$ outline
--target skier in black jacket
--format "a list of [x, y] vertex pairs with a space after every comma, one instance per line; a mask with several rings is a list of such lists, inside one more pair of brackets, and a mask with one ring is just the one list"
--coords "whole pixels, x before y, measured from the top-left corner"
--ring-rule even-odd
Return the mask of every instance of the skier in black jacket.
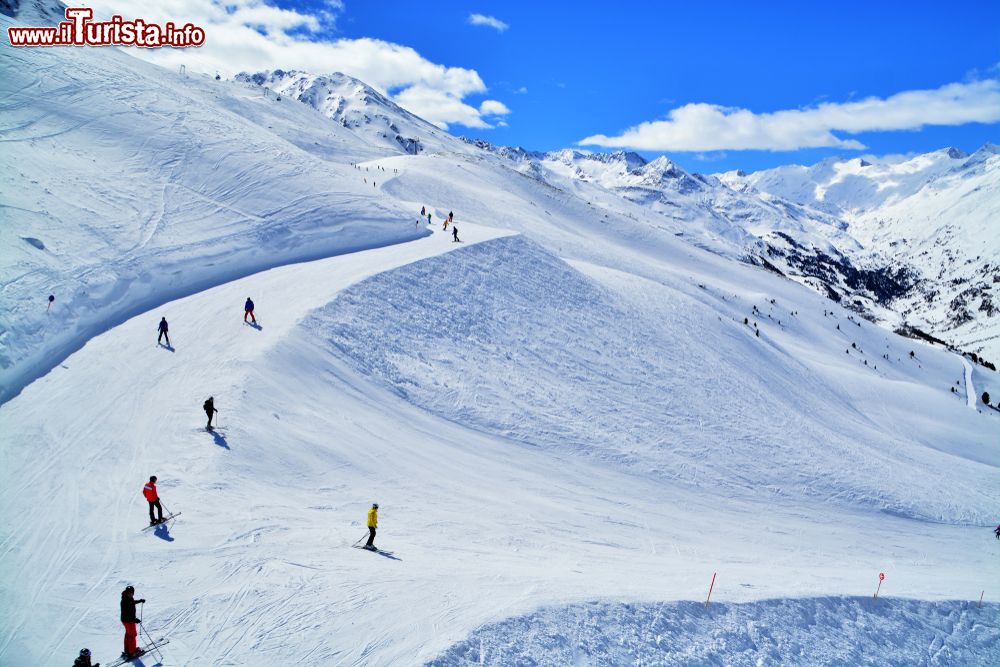
[[214, 398], [210, 396], [203, 404], [203, 408], [206, 413], [208, 417], [208, 422], [206, 428], [209, 432], [213, 430], [212, 424], [211, 424], [214, 413], [218, 412], [214, 407]]
[[162, 317], [160, 322], [158, 326], [159, 335], [158, 336], [158, 344], [160, 344], [165, 337], [166, 343], [167, 347], [170, 347], [170, 344], [168, 332], [169, 327], [165, 317]]
[[134, 587], [130, 585], [125, 588], [121, 595], [121, 621], [125, 627], [124, 650], [122, 656], [129, 660], [142, 654], [137, 648], [137, 626], [141, 621], [137, 616], [136, 609], [136, 605], [145, 602], [145, 599], [134, 600]]

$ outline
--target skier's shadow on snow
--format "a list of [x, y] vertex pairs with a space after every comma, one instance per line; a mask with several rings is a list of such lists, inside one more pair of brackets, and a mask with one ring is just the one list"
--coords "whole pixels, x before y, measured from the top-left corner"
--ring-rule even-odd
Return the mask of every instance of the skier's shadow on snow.
[[[131, 665], [142, 667], [147, 667], [146, 662], [143, 662], [142, 658], [137, 658], [131, 661]], [[148, 667], [162, 667], [163, 662], [157, 661], [149, 666]]]
[[218, 430], [212, 430], [211, 433], [213, 438], [216, 445], [226, 449], [231, 450], [226, 439]]
[[379, 551], [375, 552], [379, 555], [392, 560], [401, 561], [402, 559], [396, 556], [392, 553], [379, 550]]
[[165, 541], [170, 542], [174, 541], [175, 537], [174, 539], [169, 533], [169, 529], [165, 523], [157, 525], [154, 529], [154, 534], [159, 538]]
[[159, 346], [164, 349], [170, 352], [175, 352], [175, 348], [172, 347], [172, 345], [168, 344], [165, 345], [159, 342]]
[[258, 331], [262, 331], [262, 327], [260, 324], [256, 323], [244, 323], [246, 324], [252, 328]]

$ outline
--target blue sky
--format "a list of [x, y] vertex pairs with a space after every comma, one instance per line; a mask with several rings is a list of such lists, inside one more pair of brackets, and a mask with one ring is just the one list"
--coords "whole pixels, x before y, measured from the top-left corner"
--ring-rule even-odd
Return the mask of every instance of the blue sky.
[[[231, 0], [229, 18], [206, 14], [210, 41], [233, 43], [245, 37], [222, 21], [236, 18], [255, 29], [245, 40], [269, 39], [272, 43], [231, 51], [222, 62], [233, 67], [234, 54], [261, 53], [239, 69], [271, 67], [345, 71], [393, 94], [401, 104], [456, 133], [542, 150], [576, 146], [586, 138], [591, 150], [637, 147], [646, 157], [665, 153], [692, 171], [756, 170], [789, 162], [811, 163], [828, 156], [922, 152], [952, 145], [970, 151], [987, 141], [1000, 142], [1000, 2], [710, 2], [439, 2], [335, 0]], [[174, 3], [174, 13], [195, 12], [196, 0]], [[496, 20], [469, 22], [474, 13]], [[308, 56], [303, 43], [316, 47]]]
[[[476, 132], [491, 141], [540, 149], [564, 148], [596, 133], [614, 134], [642, 122], [662, 118], [672, 107], [701, 102], [765, 112], [875, 96], [886, 97], [905, 90], [932, 89], [973, 76], [998, 76], [995, 66], [1000, 62], [1000, 2], [963, 3], [927, 2], [750, 3], [746, 2], [500, 2], [467, 3], [347, 2], [337, 27], [347, 36], [374, 36], [409, 45], [434, 62], [476, 69], [494, 96], [511, 108], [507, 127]], [[1000, 141], [1000, 123], [926, 127], [918, 131], [867, 132], [854, 136], [876, 154], [927, 150], [954, 144], [969, 151], [988, 141]], [[669, 151], [671, 156], [686, 166], [700, 170], [765, 167], [795, 161], [812, 162], [832, 154], [858, 154], [834, 148], [787, 151]], [[498, 18], [510, 27], [502, 32], [466, 23], [473, 12]]]

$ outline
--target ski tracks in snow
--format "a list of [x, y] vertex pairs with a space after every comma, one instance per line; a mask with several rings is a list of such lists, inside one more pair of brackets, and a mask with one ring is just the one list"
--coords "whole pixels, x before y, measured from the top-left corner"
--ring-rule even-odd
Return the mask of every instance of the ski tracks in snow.
[[961, 357], [964, 366], [965, 386], [967, 398], [967, 404], [970, 409], [976, 409], [977, 402], [973, 379], [973, 368], [970, 362], [965, 357]]

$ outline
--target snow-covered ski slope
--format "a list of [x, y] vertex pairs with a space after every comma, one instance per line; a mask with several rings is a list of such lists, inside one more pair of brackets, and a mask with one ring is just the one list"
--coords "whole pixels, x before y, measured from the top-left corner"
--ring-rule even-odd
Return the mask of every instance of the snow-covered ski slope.
[[[1, 283], [4, 305], [0, 312], [0, 401], [6, 400], [91, 336], [163, 302], [268, 267], [416, 238], [424, 232], [414, 227], [411, 210], [383, 197], [350, 163], [382, 153], [304, 105], [263, 98], [260, 88], [164, 70], [110, 48], [4, 49], [0, 50], [0, 204]], [[28, 12], [23, 24], [46, 24]], [[46, 311], [48, 295], [56, 296], [51, 312]], [[0, 15], [0, 30], [14, 22]]]
[[[121, 651], [118, 594], [130, 582], [148, 602], [142, 617], [151, 635], [171, 637], [163, 665], [656, 664], [996, 664], [1000, 659], [1000, 545], [990, 531], [1000, 513], [1000, 414], [975, 402], [979, 391], [1000, 394], [994, 374], [936, 347], [892, 335], [785, 279], [695, 246], [626, 201], [617, 214], [599, 189], [560, 190], [475, 153], [387, 156], [307, 106], [264, 100], [259, 90], [158, 70], [110, 50], [56, 50], [33, 59], [2, 51], [4, 72], [26, 84], [11, 91], [3, 118], [50, 124], [98, 106], [105, 111], [54, 137], [25, 140], [3, 192], [30, 193], [71, 222], [45, 230], [38, 217], [19, 217], [11, 230], [65, 249], [43, 271], [35, 254], [21, 257], [46, 292], [53, 276], [82, 283], [92, 267], [118, 288], [92, 303], [93, 321], [55, 308], [44, 331], [70, 329], [77, 350], [0, 407], [0, 665], [60, 665], [85, 645], [103, 662]], [[139, 148], [158, 140], [186, 166], [162, 182], [173, 184], [190, 171], [224, 203], [161, 225], [133, 257], [122, 243], [146, 218], [120, 211], [148, 203], [147, 185], [163, 170]], [[52, 157], [64, 151], [83, 162], [106, 154], [133, 161], [90, 169], [104, 186], [85, 202], [60, 204], [53, 185], [83, 183]], [[60, 351], [51, 333], [14, 326], [4, 348], [50, 359]], [[167, 509], [184, 513], [168, 529], [147, 530], [142, 484], [153, 473]], [[371, 501], [382, 505], [378, 542], [392, 557], [354, 549]], [[222, 429], [206, 433], [200, 402], [214, 395]], [[177, 275], [174, 283], [127, 281], [135, 267]], [[5, 288], [5, 303], [34, 305], [25, 282]], [[154, 345], [159, 317], [170, 320], [172, 350]], [[259, 330], [241, 322], [246, 297], [256, 301]], [[439, 226], [454, 209], [462, 245]], [[432, 233], [413, 219], [422, 204], [433, 211]], [[701, 607], [712, 572], [719, 572], [711, 608]], [[100, 136], [124, 106], [137, 114]], [[881, 602], [870, 601], [880, 571], [886, 573]], [[355, 224], [366, 247], [353, 253]], [[255, 214], [231, 219], [228, 205]], [[95, 210], [86, 226], [73, 215]], [[32, 159], [31, 143], [50, 154]]]
[[[997, 578], [996, 549], [984, 523], [998, 497], [986, 478], [998, 465], [991, 439], [998, 419], [966, 409], [962, 398], [927, 385], [962, 376], [961, 359], [921, 345], [914, 361], [897, 356], [878, 374], [841, 350], [835, 321], [859, 347], [905, 354], [909, 343], [839, 313], [824, 318], [819, 297], [763, 271], [721, 261], [689, 281], [665, 271], [664, 284], [584, 263], [565, 264], [530, 240], [463, 223], [464, 235], [484, 242], [463, 247], [442, 233], [412, 243], [268, 271], [168, 304], [99, 336], [0, 410], [5, 438], [2, 490], [4, 599], [2, 660], [52, 664], [79, 644], [112, 654], [119, 643], [116, 596], [127, 581], [149, 600], [145, 622], [172, 639], [168, 664], [413, 664], [428, 660], [460, 665], [468, 652], [450, 646], [481, 625], [556, 605], [593, 600], [652, 602], [700, 599], [712, 571], [722, 572], [715, 597], [723, 602], [868, 593], [880, 569], [890, 576], [883, 594], [949, 602], [912, 604], [885, 621], [896, 642], [962, 646], [938, 664], [990, 664], [1000, 636], [995, 602], [971, 612], [962, 601]], [[880, 665], [893, 662], [873, 636], [835, 612], [781, 622], [763, 611], [754, 631], [807, 636], [817, 624], [858, 638]], [[168, 532], [140, 533], [145, 514], [140, 483], [155, 472], [167, 507], [185, 514]], [[395, 559], [348, 548], [364, 533], [364, 510], [372, 499], [383, 505], [379, 542]], [[821, 662], [830, 656], [793, 641], [725, 655]], [[224, 429], [214, 436], [201, 430], [200, 400], [214, 394]], [[152, 330], [161, 311], [174, 320], [174, 352], [154, 347]], [[824, 429], [825, 422], [863, 431], [851, 451], [828, 452], [845, 444]], [[509, 664], [502, 650], [517, 624], [492, 627], [493, 664]], [[728, 314], [759, 302], [761, 339]], [[595, 633], [573, 650], [595, 661], [614, 655]], [[242, 325], [238, 305], [249, 294], [257, 301], [262, 330]], [[649, 662], [675, 660], [677, 646], [633, 646]], [[683, 648], [690, 661], [717, 655], [718, 643], [703, 641]], [[579, 631], [546, 614], [545, 632], [570, 639]], [[622, 635], [639, 631], [648, 618], [620, 614]], [[772, 319], [789, 306], [799, 313], [784, 332]], [[535, 653], [542, 664], [563, 664], [550, 644]], [[822, 609], [851, 608], [849, 602], [804, 602]], [[976, 618], [948, 624], [956, 612]]]
[[[592, 600], [655, 602], [700, 599], [712, 571], [721, 571], [715, 599], [727, 603], [789, 597], [865, 595], [881, 569], [890, 577], [883, 594], [949, 602], [911, 604], [907, 615], [887, 619], [897, 641], [961, 645], [962, 664], [989, 664], [1000, 637], [995, 593], [975, 612], [961, 602], [997, 578], [996, 549], [984, 521], [998, 494], [985, 478], [999, 465], [989, 439], [998, 421], [919, 381], [962, 374], [959, 358], [920, 346], [919, 362], [895, 358], [882, 376], [838, 349], [793, 362], [792, 356], [815, 332], [794, 330], [803, 323], [836, 332], [834, 321], [857, 328], [844, 314], [823, 318], [819, 297], [769, 274], [736, 264], [737, 274], [675, 288], [587, 264], [568, 265], [528, 240], [465, 224], [465, 235], [483, 242], [463, 247], [442, 233], [408, 244], [271, 270], [167, 304], [99, 336], [0, 410], [5, 441], [2, 488], [3, 663], [54, 664], [81, 644], [108, 656], [120, 643], [116, 593], [129, 582], [148, 600], [145, 623], [172, 638], [167, 664], [414, 664], [434, 659], [461, 665], [463, 652], [447, 648], [481, 625], [554, 605]], [[762, 289], [798, 311], [788, 332], [762, 321], [760, 339], [726, 316], [726, 308]], [[185, 514], [169, 531], [141, 533], [146, 508], [139, 492], [147, 474], [157, 474], [166, 507]], [[847, 623], [835, 612], [782, 624], [762, 611], [763, 631], [794, 635], [820, 624], [864, 639], [863, 622]], [[351, 549], [371, 500], [383, 505], [379, 542], [395, 559]], [[845, 429], [865, 429], [852, 451], [829, 455], [830, 444], [809, 434], [838, 419]], [[749, 655], [805, 661], [830, 657], [793, 641]], [[223, 429], [214, 435], [201, 430], [200, 400], [215, 395]], [[174, 320], [173, 352], [155, 346], [152, 330], [161, 311]], [[239, 303], [253, 295], [262, 319], [259, 331], [241, 323]], [[671, 661], [677, 646], [633, 647], [650, 660]], [[710, 295], [724, 277], [747, 283], [724, 301]], [[866, 323], [852, 337], [865, 348], [887, 337]], [[491, 636], [500, 660], [510, 625], [502, 623]], [[718, 654], [718, 645], [704, 640], [690, 660]], [[535, 654], [543, 664], [563, 664], [550, 645]], [[647, 621], [621, 615], [625, 635]], [[546, 618], [546, 633], [578, 633]], [[909, 342], [888, 337], [889, 350], [901, 354]], [[606, 656], [599, 642], [579, 655]], [[871, 656], [891, 659], [869, 638]], [[629, 415], [636, 416], [629, 429], [611, 433]], [[645, 362], [646, 371], [607, 365]], [[946, 622], [958, 612], [977, 621]], [[899, 402], [871, 397], [892, 391]], [[850, 603], [817, 602], [821, 610]], [[741, 349], [739, 365], [726, 358]]]

